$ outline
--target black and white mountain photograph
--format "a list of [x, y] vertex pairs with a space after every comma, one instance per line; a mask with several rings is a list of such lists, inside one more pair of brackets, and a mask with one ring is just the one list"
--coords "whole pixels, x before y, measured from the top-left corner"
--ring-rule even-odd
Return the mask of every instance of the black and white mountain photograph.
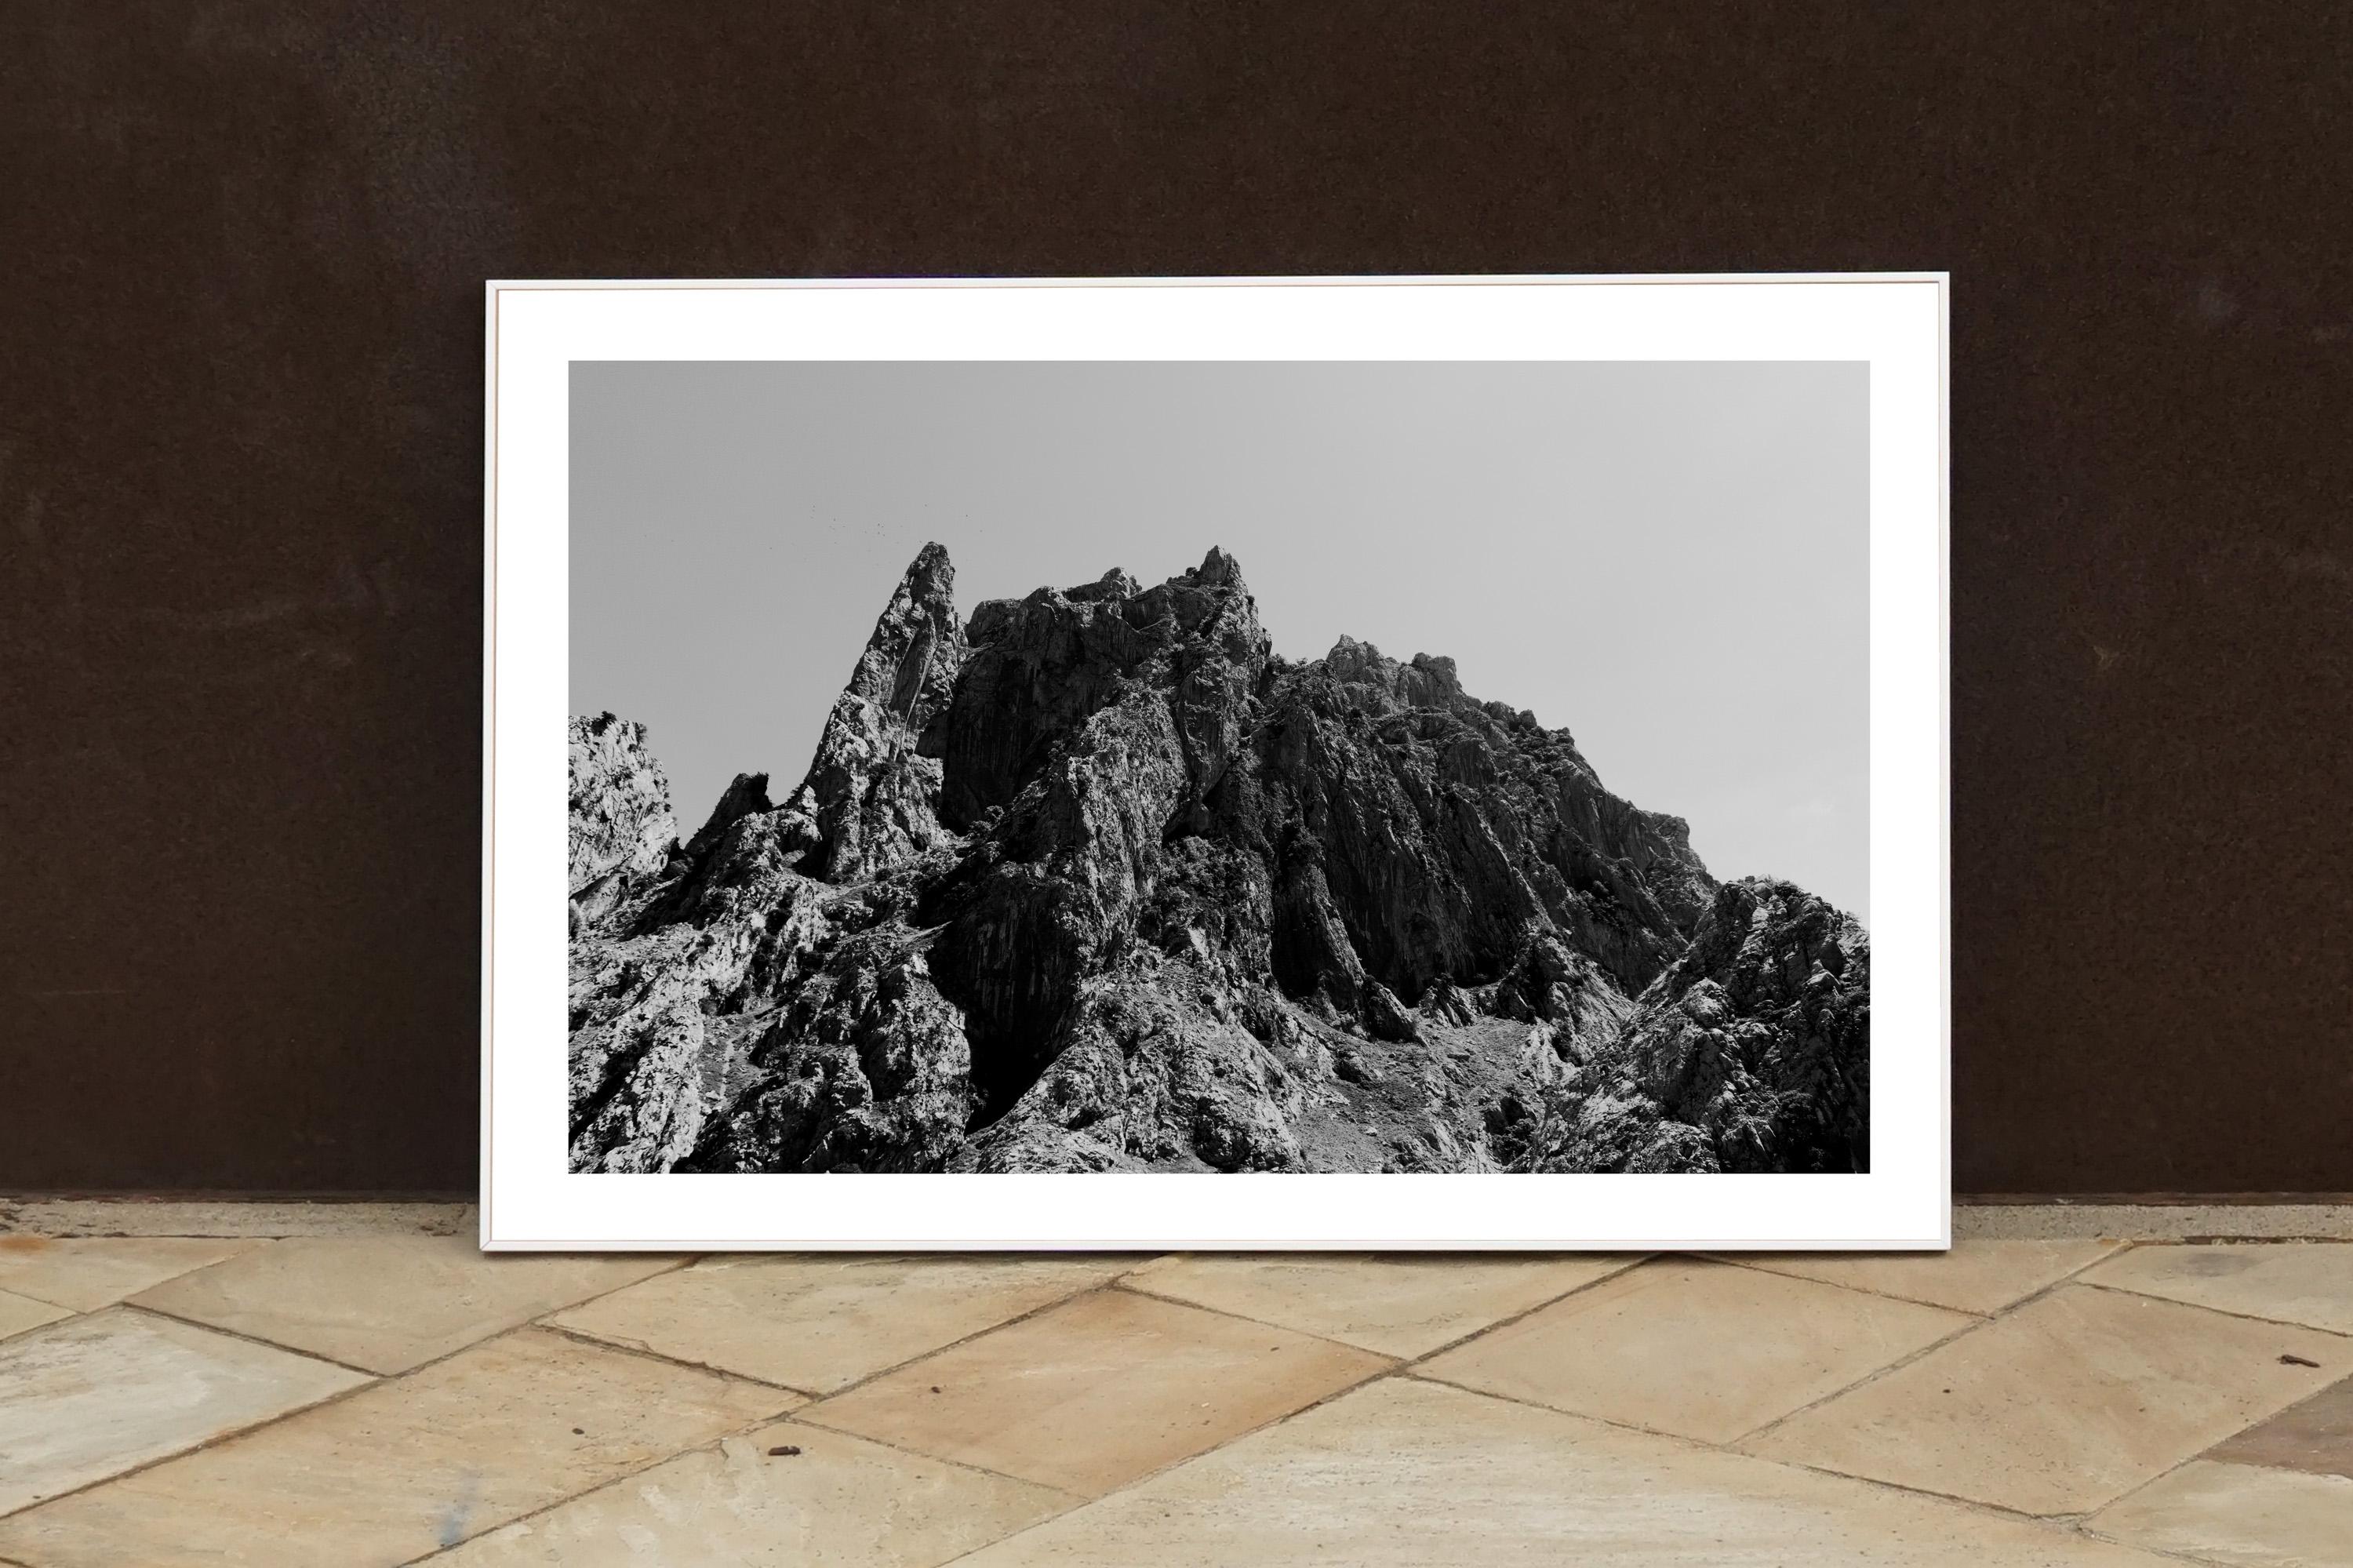
[[1868, 439], [1865, 366], [1852, 363], [834, 362], [575, 362], [570, 374], [569, 1164], [575, 1173], [1115, 1172], [1854, 1173], [1870, 1169]]

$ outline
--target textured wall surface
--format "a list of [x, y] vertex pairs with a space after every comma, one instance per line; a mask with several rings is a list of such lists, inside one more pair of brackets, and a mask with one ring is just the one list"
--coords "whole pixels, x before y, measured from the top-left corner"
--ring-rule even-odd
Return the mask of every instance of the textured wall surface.
[[476, 1131], [481, 280], [489, 276], [1952, 270], [1955, 1173], [1964, 1192], [2353, 1191], [2353, 25], [2324, 3], [2102, 11], [1543, 4], [1113, 7], [1029, 0], [971, 6], [162, 5], [122, 10], [27, 0], [0, 16], [0, 1187], [413, 1191], [470, 1185]]

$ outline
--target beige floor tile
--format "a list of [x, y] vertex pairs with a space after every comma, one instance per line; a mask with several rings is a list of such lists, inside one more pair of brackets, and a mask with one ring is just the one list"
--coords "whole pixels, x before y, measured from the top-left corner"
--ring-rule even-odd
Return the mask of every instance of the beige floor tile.
[[1711, 1442], [1726, 1442], [1849, 1385], [1974, 1321], [1964, 1315], [1752, 1269], [1687, 1260], [1653, 1262], [1566, 1298], [1425, 1363], [1430, 1375], [1476, 1389]]
[[2115, 1252], [2119, 1244], [2095, 1240], [1960, 1240], [1943, 1254], [1728, 1254], [1724, 1260], [1775, 1272], [1978, 1314], [1994, 1314]]
[[1672, 1568], [1798, 1564], [1818, 1568], [2158, 1568], [2164, 1560], [2046, 1527], [1400, 1377], [1383, 1380], [979, 1552], [957, 1568], [1125, 1568], [1161, 1563], [1258, 1568]]
[[2297, 1469], [2353, 1479], [2353, 1377], [2349, 1377], [2228, 1439], [2208, 1453], [2209, 1458], [2265, 1467]]
[[419, 1236], [288, 1239], [166, 1282], [132, 1298], [138, 1304], [384, 1373], [400, 1372], [533, 1319], [675, 1266], [676, 1260], [652, 1255], [484, 1255], [471, 1237]]
[[[723, 1564], [728, 1568], [929, 1568], [1070, 1507], [1073, 1499], [1057, 1491], [881, 1446], [848, 1435], [786, 1422], [676, 1459], [490, 1533], [432, 1561], [432, 1568], [632, 1568]], [[797, 1446], [797, 1456], [771, 1456], [770, 1447]]]
[[162, 1568], [248, 1563], [362, 1568], [402, 1563], [778, 1414], [791, 1394], [530, 1329], [476, 1346], [438, 1364], [232, 1440], [0, 1520], [0, 1554], [45, 1568]]
[[1621, 1255], [1527, 1256], [1302, 1255], [1198, 1255], [1159, 1259], [1125, 1277], [1127, 1287], [1316, 1334], [1402, 1359], [1420, 1356], [1469, 1334], [1633, 1266], [1640, 1258]]
[[2353, 1334], [2353, 1243], [2156, 1245], [2137, 1248], [2084, 1275], [2085, 1281], [2242, 1314]]
[[[2131, 1294], [2068, 1285], [1766, 1434], [1750, 1446], [1764, 1455], [2042, 1514], [2088, 1512], [2344, 1373], [2353, 1344], [2309, 1330], [2259, 1323]], [[2281, 1363], [2282, 1354], [2302, 1355], [2335, 1371]]]
[[2090, 1527], [2096, 1532], [2121, 1541], [2215, 1563], [2259, 1568], [2353, 1568], [2353, 1478], [2200, 1460], [2184, 1466], [2095, 1515]]
[[268, 1244], [257, 1240], [165, 1238], [50, 1238], [27, 1235], [0, 1236], [0, 1288], [78, 1311], [95, 1311], [178, 1276]]
[[0, 1513], [17, 1510], [336, 1394], [366, 1380], [346, 1369], [195, 1327], [118, 1308], [64, 1322], [0, 1343]]
[[1362, 1351], [1183, 1305], [1116, 1290], [1091, 1294], [923, 1360], [808, 1409], [802, 1419], [1075, 1492], [1095, 1493], [1216, 1445], [1393, 1364]]
[[0, 1339], [5, 1339], [73, 1315], [68, 1308], [0, 1290]]
[[934, 1255], [920, 1257], [834, 1256], [712, 1259], [609, 1295], [550, 1319], [569, 1330], [814, 1393], [830, 1393], [893, 1365], [1096, 1286], [1131, 1266], [1132, 1259]]

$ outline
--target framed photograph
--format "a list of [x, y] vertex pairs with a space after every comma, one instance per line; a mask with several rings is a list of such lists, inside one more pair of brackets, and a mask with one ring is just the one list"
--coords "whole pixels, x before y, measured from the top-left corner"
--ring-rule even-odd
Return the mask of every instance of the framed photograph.
[[488, 285], [482, 1242], [510, 1249], [1941, 1247], [1948, 1244], [1945, 275], [621, 283], [500, 281]]

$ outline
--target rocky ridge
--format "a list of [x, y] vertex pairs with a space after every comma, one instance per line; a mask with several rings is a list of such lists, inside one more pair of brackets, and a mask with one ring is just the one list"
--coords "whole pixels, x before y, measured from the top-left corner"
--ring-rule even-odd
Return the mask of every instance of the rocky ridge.
[[1150, 588], [1124, 574], [955, 613], [952, 565], [934, 544], [907, 569], [828, 717], [807, 778], [778, 805], [762, 775], [739, 776], [684, 843], [642, 727], [606, 715], [572, 720], [571, 1164], [579, 1171], [1845, 1171], [1867, 1167], [1869, 938], [1858, 923], [1787, 882], [1716, 883], [1691, 850], [1685, 824], [1609, 794], [1565, 731], [1463, 692], [1449, 659], [1395, 660], [1350, 639], [1305, 664], [1276, 658], [1236, 562], [1223, 552]]

